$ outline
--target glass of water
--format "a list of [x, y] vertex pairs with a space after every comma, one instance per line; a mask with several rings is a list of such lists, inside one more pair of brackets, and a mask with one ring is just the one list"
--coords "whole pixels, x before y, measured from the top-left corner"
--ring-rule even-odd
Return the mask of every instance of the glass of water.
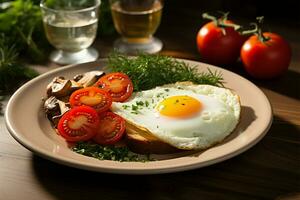
[[161, 41], [157, 38], [153, 36], [160, 24], [162, 14], [163, 6], [163, 0], [110, 0], [110, 4], [114, 25], [117, 31], [122, 37], [118, 39], [114, 42], [114, 48], [123, 53], [134, 55], [140, 52], [151, 53], [156, 53], [161, 50], [163, 45]]
[[90, 47], [96, 38], [98, 22], [98, 14], [101, 1], [99, 0], [42, 0], [40, 6], [42, 11], [44, 28], [47, 38], [51, 45], [57, 49], [50, 54], [50, 60], [59, 64], [71, 64], [87, 62], [96, 60], [98, 57], [98, 53], [96, 49]]

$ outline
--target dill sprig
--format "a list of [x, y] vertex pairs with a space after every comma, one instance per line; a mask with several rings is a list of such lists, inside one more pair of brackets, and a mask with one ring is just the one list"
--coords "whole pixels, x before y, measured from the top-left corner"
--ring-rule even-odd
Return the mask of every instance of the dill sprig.
[[101, 160], [110, 160], [124, 162], [144, 162], [152, 160], [147, 156], [143, 156], [134, 153], [129, 150], [128, 147], [124, 146], [117, 147], [115, 146], [104, 146], [90, 142], [78, 142], [72, 149], [74, 152], [87, 156], [95, 158]]
[[166, 84], [185, 81], [190, 81], [196, 84], [207, 84], [217, 86], [223, 86], [223, 81], [222, 74], [216, 71], [212, 72], [209, 68], [207, 72], [199, 72], [195, 66], [190, 66], [186, 63], [167, 56], [159, 55], [140, 54], [136, 57], [129, 57], [125, 55], [121, 54], [117, 52], [113, 52], [109, 57], [108, 62], [108, 66], [112, 71], [117, 72], [122, 72], [128, 75], [131, 79], [134, 85], [134, 90], [137, 91], [145, 90], [149, 89]]

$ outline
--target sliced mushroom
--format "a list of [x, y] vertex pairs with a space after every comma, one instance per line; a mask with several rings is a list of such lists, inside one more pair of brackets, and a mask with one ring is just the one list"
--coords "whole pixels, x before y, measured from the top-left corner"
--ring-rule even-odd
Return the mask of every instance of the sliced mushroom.
[[84, 87], [88, 87], [93, 85], [101, 76], [105, 75], [106, 74], [102, 71], [92, 71], [82, 74], [76, 75], [73, 80], [80, 84]]
[[50, 96], [54, 96], [58, 97], [60, 96], [64, 96], [66, 92], [65, 91], [71, 86], [71, 82], [69, 80], [65, 80], [65, 78], [63, 77], [55, 77], [52, 82], [48, 84], [47, 89], [47, 95]]
[[68, 104], [69, 102], [70, 95], [66, 96], [60, 97], [58, 99], [63, 102]]
[[63, 115], [66, 112], [70, 109], [70, 105], [69, 104], [62, 101], [53, 96], [50, 96], [44, 103], [44, 109], [48, 119], [49, 119], [54, 127], [58, 127], [57, 126], [59, 120]]
[[57, 97], [58, 98], [66, 96], [70, 94], [74, 91], [80, 88], [82, 88], [81, 84], [80, 84], [75, 81], [71, 80], [67, 80], [63, 77], [55, 77], [51, 83], [47, 85], [47, 93], [48, 97], [53, 96]]
[[79, 89], [83, 87], [81, 84], [76, 82], [77, 81], [71, 80], [70, 79], [71, 83], [70, 91], [69, 95], [70, 94], [74, 91]]

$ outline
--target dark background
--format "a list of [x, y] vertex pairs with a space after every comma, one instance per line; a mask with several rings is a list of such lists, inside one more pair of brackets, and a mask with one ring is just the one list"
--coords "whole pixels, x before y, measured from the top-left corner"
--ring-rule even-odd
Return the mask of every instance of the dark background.
[[287, 22], [287, 23], [295, 26], [300, 25], [300, 4], [299, 0], [279, 0], [275, 1], [261, 0], [165, 0], [165, 7], [168, 12], [177, 12], [181, 10], [187, 10], [188, 7], [192, 12], [198, 11], [200, 17], [202, 12], [222, 10], [220, 11], [229, 11], [232, 17], [235, 17], [245, 19], [255, 19], [256, 16], [260, 16], [264, 15], [266, 18], [266, 20], [272, 20], [280, 22]]

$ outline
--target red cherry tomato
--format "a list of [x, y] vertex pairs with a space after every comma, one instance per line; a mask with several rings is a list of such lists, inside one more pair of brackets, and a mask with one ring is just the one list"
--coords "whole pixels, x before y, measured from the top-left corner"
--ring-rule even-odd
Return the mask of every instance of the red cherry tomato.
[[116, 114], [111, 112], [105, 112], [100, 115], [100, 122], [97, 131], [97, 133], [93, 138], [94, 141], [99, 144], [105, 144], [105, 145], [109, 144], [113, 144], [117, 142], [121, 139], [124, 134], [125, 130], [125, 121], [123, 118]]
[[[241, 47], [246, 39], [246, 37], [241, 35], [231, 27], [220, 28], [213, 22], [209, 22], [202, 27], [199, 31], [197, 35], [197, 46], [203, 60], [209, 63], [218, 65], [222, 65], [231, 64], [237, 61], [239, 56]], [[228, 20], [224, 23], [231, 24], [234, 23]]]
[[114, 102], [122, 102], [128, 99], [131, 95], [133, 91], [133, 84], [128, 76], [122, 73], [111, 73], [102, 77], [96, 82], [95, 86], [99, 87], [107, 91], [111, 96]]
[[96, 87], [85, 87], [87, 88], [79, 89], [72, 93], [69, 100], [71, 107], [81, 106], [82, 105], [86, 105], [92, 107], [99, 113], [103, 112], [109, 109], [112, 103], [112, 99], [109, 94], [105, 91]]
[[280, 36], [274, 33], [265, 32], [267, 33], [263, 33], [264, 37], [268, 39], [266, 40], [268, 41], [262, 42], [257, 35], [252, 36], [246, 41], [242, 47], [241, 52], [241, 59], [243, 63], [245, 70], [252, 76], [256, 78], [263, 79], [273, 78], [278, 76], [284, 73], [288, 68], [291, 58], [291, 50], [289, 44]]
[[80, 107], [73, 108], [62, 116], [63, 117], [59, 120], [58, 127], [58, 131], [60, 135], [70, 142], [85, 141], [90, 139], [95, 135], [97, 131], [97, 127], [99, 126], [99, 118], [98, 114], [93, 108], [86, 106], [78, 106]]

